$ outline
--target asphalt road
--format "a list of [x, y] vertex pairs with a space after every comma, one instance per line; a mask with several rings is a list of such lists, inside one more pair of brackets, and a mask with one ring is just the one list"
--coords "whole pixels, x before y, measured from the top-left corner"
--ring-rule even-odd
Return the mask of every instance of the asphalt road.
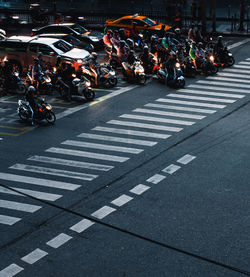
[[0, 98], [1, 125], [0, 130], [0, 222], [1, 242], [0, 277], [19, 276], [43, 277], [52, 276], [189, 276], [250, 276], [249, 201], [249, 164], [250, 110], [249, 79], [250, 69], [249, 42], [229, 38], [229, 43], [235, 46], [232, 50], [236, 59], [235, 67], [222, 70], [214, 77], [199, 77], [187, 80], [185, 89], [176, 91], [152, 80], [144, 88], [120, 82], [114, 90], [98, 90], [96, 102], [88, 103], [77, 101], [68, 104], [55, 95], [48, 97], [55, 109], [58, 119], [54, 126], [43, 125], [35, 128], [21, 124], [15, 113], [18, 96]]

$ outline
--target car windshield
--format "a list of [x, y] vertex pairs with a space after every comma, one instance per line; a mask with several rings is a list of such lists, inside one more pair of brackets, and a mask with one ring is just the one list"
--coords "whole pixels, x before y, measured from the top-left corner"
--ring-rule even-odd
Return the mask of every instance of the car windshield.
[[143, 21], [148, 24], [148, 25], [153, 26], [157, 25], [157, 22], [149, 18], [145, 17], [144, 19], [143, 17]]
[[65, 39], [66, 41], [73, 45], [77, 45], [80, 44], [80, 40], [71, 35], [68, 35]]
[[86, 33], [88, 30], [81, 26], [82, 25], [76, 24], [72, 26], [73, 29], [81, 34]]
[[64, 53], [65, 53], [71, 50], [73, 47], [72, 45], [68, 44], [61, 40], [58, 40], [60, 41], [54, 43], [53, 46], [58, 49], [62, 51]]

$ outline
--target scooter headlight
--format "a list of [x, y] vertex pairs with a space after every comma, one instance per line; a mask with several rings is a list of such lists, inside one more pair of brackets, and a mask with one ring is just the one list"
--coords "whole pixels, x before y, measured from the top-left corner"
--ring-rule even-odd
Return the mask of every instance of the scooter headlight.
[[17, 77], [20, 75], [18, 74], [20, 73], [16, 72], [13, 74]]
[[22, 104], [22, 100], [18, 100], [18, 105], [20, 106]]
[[75, 78], [76, 76], [76, 74], [72, 74], [72, 77]]
[[115, 71], [111, 71], [109, 72], [111, 76], [115, 76]]
[[47, 110], [51, 110], [52, 108], [53, 107], [49, 104], [47, 104], [46, 107]]
[[91, 82], [90, 81], [86, 81], [85, 83], [87, 87], [90, 87], [91, 86]]
[[228, 56], [232, 56], [232, 53], [228, 53]]
[[211, 55], [209, 58], [210, 61], [213, 62], [214, 62], [214, 56]]
[[51, 82], [51, 78], [49, 77], [50, 76], [46, 77], [45, 81], [47, 82], [45, 83], [50, 83]]
[[177, 62], [175, 65], [176, 68], [180, 68], [180, 63]]

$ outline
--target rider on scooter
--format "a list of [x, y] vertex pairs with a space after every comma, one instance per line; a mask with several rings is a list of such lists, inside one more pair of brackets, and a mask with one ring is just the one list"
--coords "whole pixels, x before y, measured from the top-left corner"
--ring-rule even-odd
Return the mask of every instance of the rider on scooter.
[[143, 50], [143, 54], [140, 56], [140, 60], [145, 72], [145, 74], [152, 74], [152, 68], [153, 68], [152, 64], [156, 62], [154, 62], [154, 58], [155, 58], [153, 54], [149, 52], [149, 50], [148, 46], [144, 46]]
[[130, 51], [128, 46], [126, 44], [124, 40], [121, 40], [119, 46], [115, 46], [115, 47], [117, 51], [117, 55], [122, 62], [126, 62], [127, 61], [127, 57], [129, 53], [129, 51]]
[[[204, 43], [200, 42], [199, 41], [198, 46], [195, 51], [195, 59], [198, 70], [200, 68], [203, 63], [204, 65], [205, 55], [205, 50], [202, 48], [203, 44]], [[206, 68], [204, 68], [204, 69], [206, 73]]]

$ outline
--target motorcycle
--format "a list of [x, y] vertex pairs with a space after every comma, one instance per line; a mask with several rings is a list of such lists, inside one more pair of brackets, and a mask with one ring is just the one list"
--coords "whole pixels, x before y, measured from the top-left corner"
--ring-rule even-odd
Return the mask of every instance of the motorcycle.
[[171, 75], [169, 74], [167, 69], [165, 66], [160, 68], [157, 73], [158, 80], [163, 83], [166, 84], [171, 87], [179, 88], [183, 88], [185, 85], [185, 79], [183, 75], [183, 73], [181, 69], [180, 64], [179, 62], [176, 62], [173, 68], [173, 75]]
[[[56, 117], [52, 109], [52, 106], [44, 101], [46, 100], [44, 99], [40, 99], [37, 101], [39, 101], [37, 109], [34, 112], [34, 120], [39, 121], [45, 120], [50, 124], [54, 124], [56, 120]], [[23, 122], [26, 122], [31, 121], [32, 117], [32, 113], [30, 105], [28, 101], [19, 99], [18, 101], [18, 105], [17, 112], [20, 118]]]
[[183, 72], [183, 75], [186, 77], [195, 77], [197, 73], [196, 69], [190, 57], [188, 57], [190, 56], [186, 57], [181, 65], [181, 68]]
[[125, 78], [129, 81], [136, 82], [140, 84], [140, 85], [144, 85], [146, 81], [146, 77], [143, 66], [141, 64], [139, 61], [135, 61], [133, 65], [131, 67], [128, 63], [124, 62], [122, 64], [123, 69], [122, 71]]
[[40, 77], [38, 81], [35, 81], [32, 77], [31, 71], [28, 71], [27, 73], [26, 82], [28, 86], [32, 85], [36, 87], [36, 83], [38, 82], [38, 90], [41, 92], [45, 93], [49, 95], [52, 94], [53, 88], [53, 86], [51, 80], [50, 73], [47, 71], [43, 72]]
[[206, 75], [213, 75], [217, 73], [218, 71], [218, 65], [219, 64], [215, 63], [215, 59], [213, 55], [208, 55], [201, 65], [201, 71]]
[[219, 58], [217, 53], [215, 56], [215, 60], [220, 64], [220, 66], [224, 67], [225, 66], [232, 66], [235, 62], [235, 60], [233, 56], [231, 50], [230, 52], [226, 46], [223, 50], [223, 51], [220, 57]]
[[21, 94], [25, 93], [27, 88], [23, 81], [21, 79], [19, 75], [19, 72], [13, 72], [11, 75], [10, 89], [14, 91], [19, 94]]

